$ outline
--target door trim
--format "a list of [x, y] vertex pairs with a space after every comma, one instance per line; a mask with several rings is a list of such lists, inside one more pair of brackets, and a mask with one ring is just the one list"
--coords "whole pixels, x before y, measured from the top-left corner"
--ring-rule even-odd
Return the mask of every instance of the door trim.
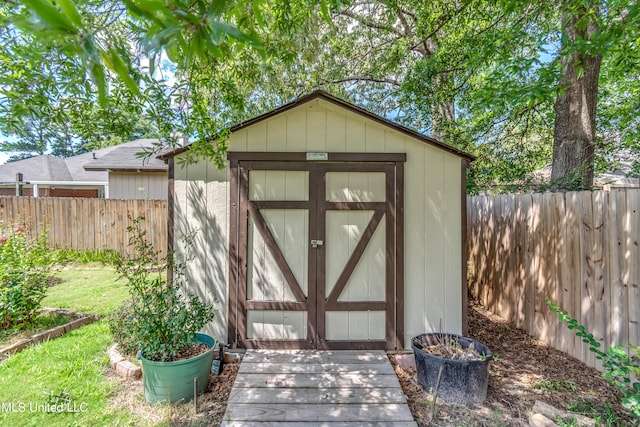
[[[404, 348], [404, 166], [407, 153], [327, 153], [327, 161], [306, 161], [307, 153], [301, 152], [287, 153], [229, 152], [230, 170], [229, 271], [228, 338], [233, 347], [262, 348], [400, 349]], [[385, 212], [385, 246], [386, 260], [385, 301], [363, 302], [338, 302], [335, 289], [324, 304], [323, 312], [330, 310], [364, 309], [385, 311], [385, 341], [316, 341], [316, 337], [324, 337], [325, 319], [317, 318], [317, 295], [324, 295], [325, 280], [324, 271], [318, 271], [315, 263], [310, 262], [308, 268], [309, 277], [324, 276], [319, 279], [317, 292], [308, 292], [306, 302], [246, 301], [247, 266], [247, 231], [249, 214], [262, 218], [258, 210], [270, 207], [308, 209], [309, 213], [322, 211], [321, 218], [327, 210], [373, 210], [374, 214], [367, 228], [372, 235], [382, 218], [381, 212]], [[268, 170], [308, 170], [310, 182], [321, 182], [321, 185], [309, 185], [309, 201], [248, 201], [249, 169], [262, 169], [269, 165]], [[330, 202], [318, 203], [320, 193], [324, 188], [324, 174], [333, 171], [356, 172], [385, 172], [385, 202]], [[308, 311], [307, 340], [263, 340], [247, 339], [247, 310], [257, 308]], [[323, 221], [309, 221], [309, 236], [325, 235]], [[359, 251], [355, 251], [348, 263], [356, 265], [361, 254], [353, 256]], [[364, 249], [369, 240], [363, 235], [359, 244]], [[324, 266], [324, 252], [318, 256], [318, 263]], [[272, 251], [274, 256], [282, 251]], [[286, 269], [281, 269], [287, 277]]]

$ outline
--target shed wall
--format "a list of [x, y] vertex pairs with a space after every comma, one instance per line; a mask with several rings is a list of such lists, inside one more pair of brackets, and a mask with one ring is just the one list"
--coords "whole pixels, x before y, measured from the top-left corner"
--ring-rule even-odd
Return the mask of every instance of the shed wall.
[[168, 197], [167, 172], [151, 173], [131, 173], [109, 172], [109, 199], [135, 199], [158, 200], [166, 200]]
[[[315, 100], [235, 132], [230, 137], [230, 151], [287, 152], [372, 152], [408, 153], [405, 168], [405, 346], [410, 346], [411, 337], [426, 332], [437, 331], [442, 323], [442, 330], [460, 334], [462, 328], [461, 259], [461, 158], [322, 100]], [[188, 272], [194, 290], [212, 300], [217, 297], [218, 314], [209, 332], [222, 341], [228, 341], [226, 330], [227, 302], [229, 186], [228, 170], [218, 171], [211, 162], [202, 161], [194, 165], [182, 166], [176, 161], [175, 180], [176, 203], [175, 208], [175, 224], [176, 248], [181, 248], [180, 237], [193, 232], [195, 259], [188, 263]]]

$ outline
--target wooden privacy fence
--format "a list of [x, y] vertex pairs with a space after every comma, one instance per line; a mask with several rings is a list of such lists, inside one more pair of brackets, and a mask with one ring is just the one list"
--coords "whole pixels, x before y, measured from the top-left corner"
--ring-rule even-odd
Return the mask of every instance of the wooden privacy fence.
[[39, 233], [45, 226], [47, 230], [50, 246], [55, 247], [85, 250], [113, 249], [124, 255], [128, 253], [128, 237], [127, 226], [131, 224], [131, 219], [143, 215], [145, 219], [143, 226], [147, 232], [147, 238], [155, 248], [165, 254], [167, 247], [167, 200], [121, 200], [78, 198], [61, 198], [1, 197], [0, 202], [0, 222], [5, 223], [11, 222], [23, 226], [32, 233]]
[[591, 366], [600, 367], [588, 347], [549, 310], [547, 298], [559, 305], [594, 334], [603, 347], [629, 344], [640, 345], [640, 188], [613, 191], [579, 192], [468, 197], [468, 241], [470, 289], [491, 311], [513, 322], [533, 336], [581, 360]]

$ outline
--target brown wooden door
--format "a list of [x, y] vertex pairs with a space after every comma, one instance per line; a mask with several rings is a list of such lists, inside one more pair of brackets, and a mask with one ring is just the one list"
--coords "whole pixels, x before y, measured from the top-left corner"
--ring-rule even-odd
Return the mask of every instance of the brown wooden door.
[[229, 340], [237, 346], [249, 348], [378, 349], [401, 347], [402, 315], [399, 310], [402, 306], [401, 239], [396, 238], [402, 225], [398, 218], [398, 206], [402, 165], [395, 162], [352, 163], [348, 162], [295, 162], [240, 160], [232, 163], [231, 195], [231, 277], [229, 321]]

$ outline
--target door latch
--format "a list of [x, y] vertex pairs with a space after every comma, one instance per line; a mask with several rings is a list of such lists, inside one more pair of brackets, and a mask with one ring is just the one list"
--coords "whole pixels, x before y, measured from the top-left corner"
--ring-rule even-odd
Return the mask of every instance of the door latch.
[[318, 246], [322, 246], [323, 244], [323, 240], [311, 240], [311, 245], [313, 248], [317, 248]]

